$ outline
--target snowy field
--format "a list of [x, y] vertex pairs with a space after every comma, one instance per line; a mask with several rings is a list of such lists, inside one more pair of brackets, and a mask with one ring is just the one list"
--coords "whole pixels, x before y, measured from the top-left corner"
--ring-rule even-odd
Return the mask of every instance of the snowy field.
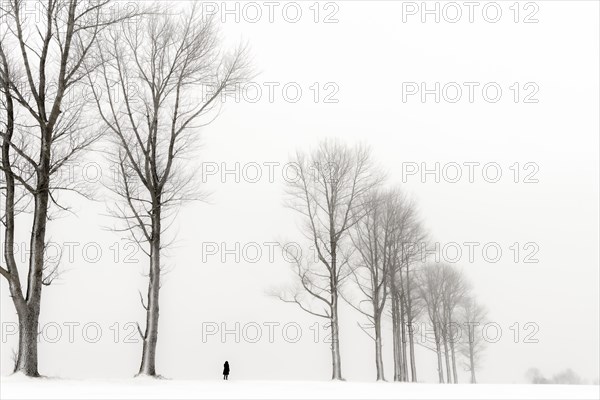
[[271, 381], [196, 381], [139, 379], [123, 380], [70, 380], [51, 378], [32, 380], [25, 377], [1, 377], [0, 399], [107, 399], [111, 398], [124, 399], [234, 399], [239, 398], [262, 399], [600, 399], [600, 386], [548, 385], [458, 385], [379, 383], [337, 382]]

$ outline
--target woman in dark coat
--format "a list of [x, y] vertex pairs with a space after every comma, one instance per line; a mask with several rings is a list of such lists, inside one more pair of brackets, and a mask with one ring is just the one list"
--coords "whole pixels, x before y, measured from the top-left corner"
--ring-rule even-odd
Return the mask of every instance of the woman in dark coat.
[[228, 361], [225, 361], [223, 371], [224, 380], [228, 380], [228, 376], [230, 371], [230, 369]]

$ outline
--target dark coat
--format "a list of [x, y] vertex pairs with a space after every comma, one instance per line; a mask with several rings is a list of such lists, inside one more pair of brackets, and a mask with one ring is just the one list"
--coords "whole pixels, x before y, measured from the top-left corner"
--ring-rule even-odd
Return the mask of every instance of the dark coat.
[[229, 363], [226, 361], [224, 365], [223, 371], [223, 375], [229, 375], [230, 370]]

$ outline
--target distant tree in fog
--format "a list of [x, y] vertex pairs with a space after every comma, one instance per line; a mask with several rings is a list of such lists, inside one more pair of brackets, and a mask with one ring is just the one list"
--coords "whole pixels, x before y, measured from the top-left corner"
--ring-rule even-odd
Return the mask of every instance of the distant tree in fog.
[[441, 326], [443, 322], [442, 305], [442, 296], [443, 276], [442, 268], [435, 264], [428, 264], [420, 270], [418, 280], [419, 278], [418, 287], [419, 295], [424, 304], [428, 321], [433, 329], [435, 348], [434, 350], [436, 354], [437, 360], [438, 382], [444, 384], [444, 373], [442, 363], [442, 341]]
[[547, 379], [542, 375], [541, 371], [537, 368], [530, 368], [525, 374], [526, 377], [531, 383], [536, 384], [544, 384], [549, 383]]
[[442, 267], [443, 275], [443, 283], [441, 288], [442, 294], [442, 320], [441, 331], [443, 340], [447, 377], [447, 382], [458, 383], [458, 378], [456, 354], [456, 343], [462, 332], [457, 320], [457, 314], [460, 304], [466, 301], [470, 288], [462, 271], [453, 266], [446, 265]]
[[531, 383], [536, 384], [552, 384], [573, 385], [577, 385], [586, 384], [585, 380], [584, 380], [575, 372], [572, 369], [568, 368], [554, 375], [549, 379], [543, 376], [543, 375], [538, 368], [531, 368], [525, 373], [526, 377]]
[[474, 297], [468, 297], [460, 304], [459, 320], [462, 333], [461, 341], [458, 346], [459, 352], [465, 359], [464, 365], [470, 374], [470, 383], [474, 384], [477, 383], [476, 376], [476, 372], [479, 367], [483, 352], [486, 344], [482, 332], [482, 326], [485, 322], [487, 312], [484, 307], [480, 305]]
[[568, 368], [554, 375], [551, 380], [551, 383], [558, 384], [579, 385], [584, 383], [583, 379], [575, 372], [572, 369]]
[[[425, 306], [427, 318], [433, 329], [435, 345], [434, 350], [437, 356], [438, 376], [439, 383], [457, 383], [456, 350], [457, 341], [462, 334], [462, 328], [459, 321], [460, 307], [469, 297], [470, 286], [461, 270], [454, 266], [442, 263], [430, 263], [419, 271], [418, 286], [419, 295]], [[441, 362], [445, 364], [446, 377], [444, 380], [444, 368]]]

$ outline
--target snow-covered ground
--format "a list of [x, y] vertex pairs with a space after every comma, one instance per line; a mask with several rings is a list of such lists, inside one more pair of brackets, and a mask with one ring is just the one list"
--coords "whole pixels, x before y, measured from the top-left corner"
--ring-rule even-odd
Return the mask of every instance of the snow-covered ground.
[[0, 399], [107, 399], [111, 398], [126, 399], [232, 399], [239, 398], [264, 399], [489, 399], [600, 399], [600, 386], [533, 385], [449, 385], [423, 384], [336, 382], [274, 381], [193, 381], [139, 378], [126, 380], [70, 380], [54, 378], [33, 379], [13, 376], [0, 378]]

